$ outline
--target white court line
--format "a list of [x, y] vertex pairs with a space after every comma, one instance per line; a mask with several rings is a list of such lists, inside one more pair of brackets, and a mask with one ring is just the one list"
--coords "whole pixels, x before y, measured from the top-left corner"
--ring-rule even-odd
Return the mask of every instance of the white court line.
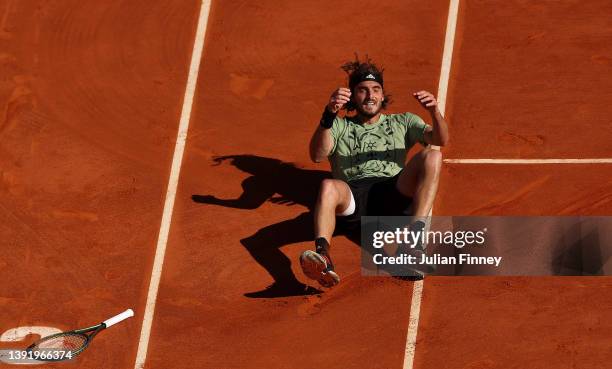
[[572, 159], [488, 159], [485, 158], [481, 159], [445, 159], [443, 163], [460, 164], [608, 164], [612, 163], [612, 158], [594, 158]]
[[[452, 58], [459, 5], [459, 0], [450, 0], [443, 53], [437, 98], [439, 111], [444, 115], [445, 111], [445, 106], [452, 62]], [[419, 322], [423, 288], [424, 288], [424, 280], [414, 282], [406, 342], [403, 369], [412, 369], [416, 350], [416, 342]], [[433, 208], [428, 215], [432, 215]]]
[[438, 107], [442, 114], [444, 114], [449, 80], [452, 61], [452, 56], [453, 52], [456, 26], [459, 6], [459, 0], [451, 0], [449, 6], [449, 12], [447, 22], [446, 30], [440, 76], [438, 88], [438, 94], [437, 99], [438, 103]]
[[138, 349], [134, 369], [140, 369], [144, 368], [158, 291], [167, 243], [181, 166], [192, 108], [203, 48], [208, 19], [210, 11], [211, 0], [202, 0], [196, 34], [191, 60], [178, 131], [167, 190], [161, 223], [146, 304]]

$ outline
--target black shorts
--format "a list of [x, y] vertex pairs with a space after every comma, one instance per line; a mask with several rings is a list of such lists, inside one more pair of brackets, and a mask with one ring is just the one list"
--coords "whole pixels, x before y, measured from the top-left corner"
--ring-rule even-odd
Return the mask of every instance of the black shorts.
[[396, 185], [398, 179], [401, 174], [401, 172], [393, 177], [377, 177], [360, 179], [348, 183], [355, 201], [355, 210], [353, 214], [346, 216], [337, 216], [338, 225], [348, 230], [352, 230], [359, 226], [361, 221], [361, 216], [397, 216], [410, 215], [407, 213], [412, 203], [412, 198], [405, 196], [398, 191]]

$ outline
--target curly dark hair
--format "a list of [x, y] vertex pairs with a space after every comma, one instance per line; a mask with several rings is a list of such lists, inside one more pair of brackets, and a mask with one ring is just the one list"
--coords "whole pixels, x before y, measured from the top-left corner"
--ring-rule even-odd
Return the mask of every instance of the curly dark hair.
[[[355, 53], [355, 60], [344, 63], [340, 68], [348, 74], [349, 80], [349, 86], [352, 92], [354, 92], [355, 78], [356, 77], [366, 74], [373, 74], [378, 75], [382, 78], [384, 70], [381, 65], [380, 69], [366, 53], [365, 60], [361, 61], [357, 53]], [[381, 104], [382, 108], [385, 109], [392, 102], [391, 95], [386, 92], [387, 91], [383, 86], [383, 93], [384, 99]], [[345, 109], [350, 112], [356, 109], [356, 108], [351, 99], [345, 106]]]

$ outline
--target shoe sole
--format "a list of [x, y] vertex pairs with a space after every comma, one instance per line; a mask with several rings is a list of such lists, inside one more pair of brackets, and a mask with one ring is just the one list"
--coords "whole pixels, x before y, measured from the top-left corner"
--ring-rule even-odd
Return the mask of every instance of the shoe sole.
[[317, 281], [321, 286], [329, 288], [338, 284], [340, 280], [339, 276], [332, 270], [327, 270], [327, 263], [324, 257], [317, 253], [311, 250], [307, 250], [302, 253], [300, 257], [300, 265], [305, 275], [309, 278]]

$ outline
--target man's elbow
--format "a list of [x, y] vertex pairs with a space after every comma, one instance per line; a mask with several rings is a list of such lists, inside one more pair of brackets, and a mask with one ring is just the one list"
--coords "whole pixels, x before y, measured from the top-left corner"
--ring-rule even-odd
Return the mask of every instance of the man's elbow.
[[443, 147], [447, 145], [449, 141], [448, 137], [443, 137], [445, 138], [440, 138], [439, 142], [438, 142], [437, 146]]
[[315, 163], [319, 163], [326, 159], [327, 159], [328, 155], [329, 154], [322, 150], [312, 150], [308, 153], [310, 154], [310, 159]]
[[309, 156], [312, 162], [317, 163], [319, 163], [321, 161], [319, 157], [317, 155], [316, 151], [312, 150], [309, 151]]
[[324, 159], [324, 157], [322, 157], [315, 155], [311, 155], [310, 157], [312, 161], [312, 162], [317, 163], [319, 163], [323, 161]]
[[438, 146], [443, 147], [447, 145], [449, 141], [449, 136], [447, 132], [446, 134], [442, 134], [437, 136], [433, 143], [434, 145]]

